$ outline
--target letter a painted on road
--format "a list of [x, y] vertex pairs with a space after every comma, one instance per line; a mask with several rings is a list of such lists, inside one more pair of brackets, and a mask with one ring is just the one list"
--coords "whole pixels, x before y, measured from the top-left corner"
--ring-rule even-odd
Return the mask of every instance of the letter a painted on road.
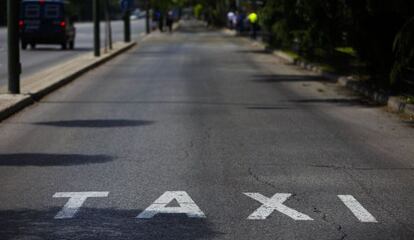
[[249, 220], [264, 220], [269, 216], [276, 210], [284, 214], [297, 221], [299, 220], [303, 221], [314, 220], [307, 215], [306, 215], [284, 205], [283, 204], [292, 194], [278, 193], [273, 196], [274, 197], [268, 198], [264, 196], [259, 193], [244, 193], [245, 195], [250, 197], [263, 204], [260, 208], [259, 208], [248, 217]]
[[[205, 218], [205, 215], [200, 209], [186, 192], [182, 191], [167, 191], [161, 196], [150, 206], [137, 216], [137, 218], [142, 219], [150, 219], [159, 214], [185, 214], [191, 218]], [[178, 203], [179, 207], [166, 207], [175, 199]]]

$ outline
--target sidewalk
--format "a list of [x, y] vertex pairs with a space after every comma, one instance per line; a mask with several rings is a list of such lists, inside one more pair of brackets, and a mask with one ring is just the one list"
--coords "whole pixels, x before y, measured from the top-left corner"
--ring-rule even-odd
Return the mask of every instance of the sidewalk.
[[[80, 56], [58, 65], [35, 74], [27, 78], [21, 80], [21, 94], [16, 95], [10, 94], [0, 94], [0, 121], [5, 119], [29, 105], [33, 103], [49, 93], [70, 82], [85, 73], [135, 46], [137, 42], [125, 43], [119, 42], [114, 44], [112, 51], [103, 54], [98, 58], [94, 57], [92, 52]], [[0, 92], [7, 92], [7, 86], [1, 86]]]
[[[149, 35], [143, 32], [139, 35], [139, 39], [130, 43], [116, 42], [113, 46], [113, 50], [105, 53], [103, 48], [101, 51], [102, 55], [98, 58], [94, 57], [92, 53], [87, 53], [63, 63], [32, 75], [21, 80], [21, 94], [15, 95], [3, 93], [7, 91], [7, 86], [0, 86], [0, 121], [5, 119], [37, 101], [41, 98], [64, 85], [74, 80], [78, 77], [108, 61], [122, 53], [134, 47], [139, 42], [143, 42], [148, 38], [152, 36], [160, 34], [156, 31]], [[173, 31], [177, 31], [180, 26], [180, 22], [176, 22], [173, 27]]]

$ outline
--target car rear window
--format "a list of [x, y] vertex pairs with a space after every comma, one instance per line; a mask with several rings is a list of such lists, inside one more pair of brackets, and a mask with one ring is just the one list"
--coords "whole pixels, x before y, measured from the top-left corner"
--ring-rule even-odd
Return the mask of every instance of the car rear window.
[[45, 18], [59, 18], [60, 14], [60, 9], [59, 5], [49, 4], [45, 6], [45, 13], [44, 11]]
[[56, 19], [61, 18], [62, 13], [63, 9], [61, 5], [57, 4], [50, 3], [48, 4], [43, 4], [32, 3], [28, 4], [25, 4], [23, 8], [23, 14], [24, 18], [33, 19], [39, 19], [43, 18], [48, 19]]
[[40, 6], [36, 4], [29, 4], [27, 5], [26, 5], [24, 10], [24, 14], [26, 18], [39, 18], [40, 16]]

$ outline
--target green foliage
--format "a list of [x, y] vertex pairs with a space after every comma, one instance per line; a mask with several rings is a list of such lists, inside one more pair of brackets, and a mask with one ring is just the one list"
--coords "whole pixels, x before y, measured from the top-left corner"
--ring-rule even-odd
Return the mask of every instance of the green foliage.
[[[359, 57], [361, 61], [365, 62], [372, 77], [379, 85], [388, 86], [395, 84], [403, 77], [405, 70], [413, 68], [413, 20], [406, 22], [414, 16], [414, 1], [409, 0], [299, 0], [267, 0], [265, 5], [260, 12], [262, 28], [270, 34], [269, 44], [275, 47], [292, 49], [306, 57], [322, 54], [316, 52], [320, 49], [325, 52], [321, 55], [334, 55], [339, 51], [354, 57]], [[392, 71], [392, 81], [389, 80], [389, 76]], [[344, 49], [337, 46], [350, 46]], [[393, 42], [394, 43], [395, 56], [393, 50]]]
[[7, 14], [6, 9], [7, 11], [7, 2], [4, 0], [0, 0], [0, 26], [6, 25], [6, 20]]
[[199, 3], [199, 5], [198, 3], [195, 7], [194, 5], [194, 14], [196, 18], [200, 19], [201, 16], [203, 11], [203, 5]]
[[406, 23], [398, 34], [395, 40], [393, 49], [395, 53], [396, 58], [391, 72], [391, 80], [393, 84], [403, 79], [408, 72], [414, 73], [414, 16]]

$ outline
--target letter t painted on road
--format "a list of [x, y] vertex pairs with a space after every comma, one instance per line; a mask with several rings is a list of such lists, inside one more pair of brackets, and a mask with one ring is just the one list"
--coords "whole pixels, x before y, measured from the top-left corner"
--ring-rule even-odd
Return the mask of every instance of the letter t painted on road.
[[54, 218], [57, 219], [68, 219], [73, 218], [82, 206], [85, 201], [89, 198], [97, 198], [108, 197], [109, 193], [110, 192], [60, 192], [54, 194], [53, 198], [69, 198], [68, 202], [67, 202], [63, 208]]

